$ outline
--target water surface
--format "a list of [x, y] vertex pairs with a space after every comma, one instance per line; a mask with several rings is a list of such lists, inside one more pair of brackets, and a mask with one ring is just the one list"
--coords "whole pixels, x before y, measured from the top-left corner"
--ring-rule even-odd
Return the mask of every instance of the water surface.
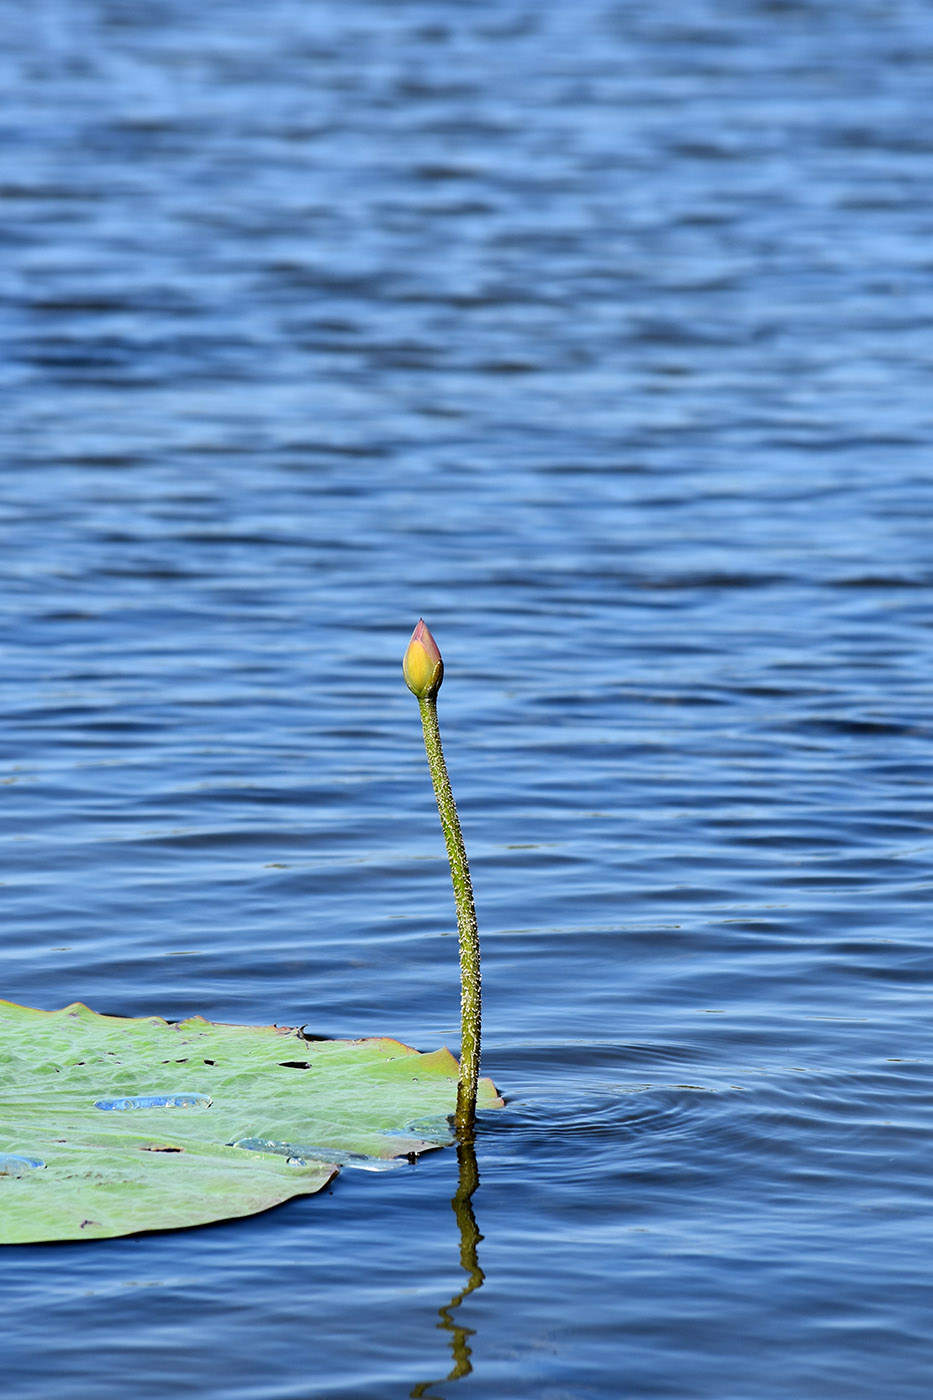
[[458, 1263], [470, 1233], [452, 1150], [382, 1176], [343, 1172], [329, 1193], [199, 1232], [5, 1251], [3, 1376], [16, 1400], [148, 1400], [173, 1389], [237, 1400], [384, 1400], [416, 1394], [496, 1400], [926, 1399], [933, 1362], [931, 976], [931, 284], [930, 12], [920, 1], [533, 5], [515, 0], [180, 5], [46, 0], [5, 11], [0, 323], [4, 339], [1, 438], [3, 996], [50, 1009], [79, 999], [106, 1013], [302, 1024], [321, 1036], [394, 1035], [422, 1049], [458, 1042], [456, 947], [448, 875], [401, 654], [417, 616], [427, 617], [446, 657], [440, 716], [473, 866], [486, 964], [485, 1066], [509, 1102], [480, 1125], [473, 1272]]

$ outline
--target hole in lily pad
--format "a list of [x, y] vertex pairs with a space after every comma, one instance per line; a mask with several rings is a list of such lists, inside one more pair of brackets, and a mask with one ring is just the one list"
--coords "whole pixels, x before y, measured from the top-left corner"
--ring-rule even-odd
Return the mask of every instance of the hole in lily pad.
[[165, 1094], [154, 1093], [141, 1095], [95, 1100], [94, 1108], [106, 1111], [124, 1111], [161, 1108], [209, 1108], [213, 1104], [210, 1096], [199, 1093], [185, 1093]]
[[322, 1163], [370, 1171], [382, 1171], [393, 1170], [405, 1163], [405, 1159], [399, 1157], [387, 1159], [374, 1157], [368, 1154], [316, 1146], [299, 1145], [260, 1137], [250, 1137], [232, 1141], [229, 1146], [248, 1151], [272, 1154], [286, 1159], [286, 1166], [308, 1166]]
[[24, 1176], [37, 1169], [42, 1169], [46, 1166], [43, 1161], [15, 1154], [5, 1153], [0, 1153], [0, 1176]]
[[433, 1115], [408, 1122], [402, 1130], [388, 1130], [383, 1134], [388, 1137], [416, 1137], [431, 1144], [446, 1146], [454, 1141], [453, 1119], [452, 1115]]

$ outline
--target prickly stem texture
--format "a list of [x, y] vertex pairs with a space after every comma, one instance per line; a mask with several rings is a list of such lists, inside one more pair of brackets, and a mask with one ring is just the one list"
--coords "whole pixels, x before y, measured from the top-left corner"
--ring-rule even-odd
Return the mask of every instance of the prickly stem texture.
[[436, 697], [419, 699], [425, 747], [451, 871], [458, 923], [461, 978], [461, 1052], [456, 1115], [458, 1133], [470, 1132], [474, 1121], [480, 1058], [481, 1028], [481, 978], [479, 938], [469, 868], [459, 820], [444, 759], [437, 716]]

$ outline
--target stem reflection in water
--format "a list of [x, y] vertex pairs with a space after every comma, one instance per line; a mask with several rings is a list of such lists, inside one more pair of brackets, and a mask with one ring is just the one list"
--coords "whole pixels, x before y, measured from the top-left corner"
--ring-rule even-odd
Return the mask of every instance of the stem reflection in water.
[[457, 1146], [458, 1168], [458, 1186], [451, 1202], [460, 1234], [460, 1265], [467, 1277], [465, 1286], [440, 1308], [438, 1328], [449, 1333], [453, 1366], [447, 1376], [439, 1380], [420, 1382], [410, 1393], [410, 1400], [443, 1400], [442, 1396], [431, 1394], [432, 1387], [462, 1378], [472, 1372], [471, 1349], [468, 1340], [474, 1330], [456, 1322], [454, 1314], [466, 1297], [481, 1286], [484, 1281], [484, 1274], [478, 1263], [478, 1245], [481, 1238], [472, 1205], [472, 1197], [479, 1184], [479, 1174], [472, 1132], [461, 1132]]

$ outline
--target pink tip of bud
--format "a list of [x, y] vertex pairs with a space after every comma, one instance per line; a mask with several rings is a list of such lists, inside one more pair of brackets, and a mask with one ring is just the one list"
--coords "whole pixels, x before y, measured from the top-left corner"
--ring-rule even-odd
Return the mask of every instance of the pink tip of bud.
[[404, 678], [410, 690], [420, 699], [428, 699], [436, 695], [443, 678], [443, 661], [437, 644], [423, 619], [419, 619], [410, 639], [403, 663]]

